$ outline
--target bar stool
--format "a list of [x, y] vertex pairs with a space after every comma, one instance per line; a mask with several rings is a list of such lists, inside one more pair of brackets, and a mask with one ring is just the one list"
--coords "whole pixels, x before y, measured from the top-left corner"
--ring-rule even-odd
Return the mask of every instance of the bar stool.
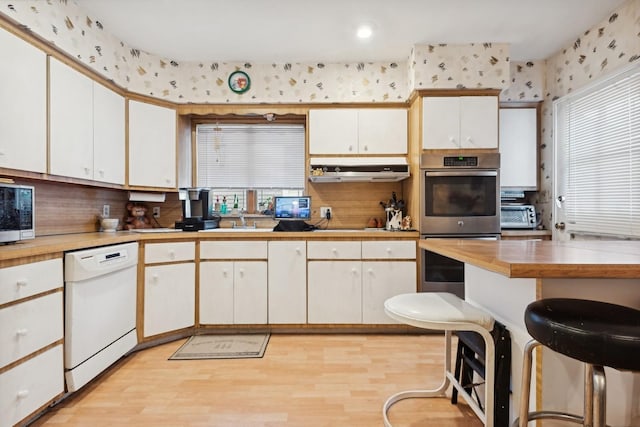
[[[640, 371], [640, 311], [627, 307], [608, 303], [587, 300], [563, 298], [550, 298], [533, 302], [526, 308], [524, 317], [527, 330], [533, 339], [525, 346], [522, 379], [522, 389], [518, 419], [514, 422], [514, 426], [527, 427], [528, 421], [540, 419], [555, 419], [573, 422], [584, 426], [605, 427], [606, 413], [606, 387], [604, 367], [630, 371]], [[529, 404], [531, 383], [532, 355], [534, 349], [541, 345], [585, 364], [584, 383], [584, 412], [582, 416], [558, 411], [541, 411], [529, 412]]]
[[[494, 326], [494, 319], [486, 312], [449, 293], [413, 293], [398, 295], [388, 299], [384, 303], [385, 311], [389, 317], [400, 322], [420, 328], [445, 331], [444, 368], [444, 376], [442, 384], [437, 389], [401, 391], [389, 397], [383, 406], [383, 416], [385, 427], [391, 427], [388, 417], [388, 411], [392, 405], [401, 400], [409, 398], [444, 397], [450, 384], [457, 389], [460, 396], [464, 398], [475, 413], [487, 427], [494, 427], [494, 403], [495, 355], [494, 340], [491, 332]], [[451, 370], [451, 341], [452, 331], [474, 331], [481, 335], [485, 343], [485, 412], [480, 408], [473, 398], [458, 381]]]

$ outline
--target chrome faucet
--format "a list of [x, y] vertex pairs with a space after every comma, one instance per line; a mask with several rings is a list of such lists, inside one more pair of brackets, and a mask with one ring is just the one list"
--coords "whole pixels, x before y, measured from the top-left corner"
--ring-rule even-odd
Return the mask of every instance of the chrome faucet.
[[244, 209], [239, 211], [239, 218], [241, 222], [241, 227], [246, 228], [246, 224], [245, 213]]

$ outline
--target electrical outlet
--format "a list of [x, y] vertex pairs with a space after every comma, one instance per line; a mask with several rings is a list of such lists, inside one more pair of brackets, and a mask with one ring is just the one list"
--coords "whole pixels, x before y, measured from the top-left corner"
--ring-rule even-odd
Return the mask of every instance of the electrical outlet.
[[103, 204], [102, 217], [105, 218], [109, 218], [110, 216], [110, 205], [106, 204], [104, 206]]
[[321, 207], [320, 210], [320, 214], [321, 218], [327, 218], [328, 216], [328, 219], [332, 218], [333, 216], [331, 207]]
[[155, 218], [159, 218], [160, 216], [160, 207], [156, 206], [157, 207], [153, 207], [153, 217]]

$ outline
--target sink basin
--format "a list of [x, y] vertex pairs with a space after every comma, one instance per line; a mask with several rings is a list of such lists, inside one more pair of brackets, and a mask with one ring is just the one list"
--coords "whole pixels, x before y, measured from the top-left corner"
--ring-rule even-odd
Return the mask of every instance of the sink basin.
[[220, 228], [204, 230], [200, 230], [199, 232], [271, 232], [274, 230], [270, 228], [256, 228], [250, 227], [246, 228], [238, 227], [236, 228]]

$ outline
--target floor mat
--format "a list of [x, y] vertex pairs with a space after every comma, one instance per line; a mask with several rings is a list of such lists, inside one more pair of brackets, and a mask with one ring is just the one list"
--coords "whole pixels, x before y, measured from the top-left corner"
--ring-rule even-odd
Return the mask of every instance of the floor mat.
[[265, 351], [271, 334], [243, 334], [241, 335], [198, 335], [190, 337], [169, 359], [170, 360], [216, 359], [241, 358], [259, 358], [263, 357]]

